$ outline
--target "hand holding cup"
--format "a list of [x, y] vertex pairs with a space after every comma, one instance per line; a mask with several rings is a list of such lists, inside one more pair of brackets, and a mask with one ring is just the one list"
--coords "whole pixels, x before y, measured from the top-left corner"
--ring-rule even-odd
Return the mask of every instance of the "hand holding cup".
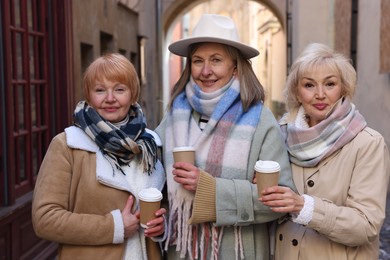
[[195, 149], [190, 146], [185, 146], [181, 147], [175, 147], [173, 150], [174, 166], [173, 164], [174, 169], [172, 173], [176, 182], [182, 185], [187, 190], [195, 193], [197, 186], [199, 174], [199, 169], [195, 165]]

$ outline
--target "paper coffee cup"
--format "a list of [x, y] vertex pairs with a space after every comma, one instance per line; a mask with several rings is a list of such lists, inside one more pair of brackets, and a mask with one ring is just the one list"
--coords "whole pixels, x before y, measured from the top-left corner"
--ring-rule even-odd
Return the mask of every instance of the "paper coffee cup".
[[195, 150], [193, 147], [189, 146], [185, 146], [181, 147], [176, 147], [173, 149], [173, 153], [174, 161], [177, 162], [187, 162], [192, 164], [195, 165]]
[[257, 186], [258, 190], [258, 196], [261, 197], [261, 193], [265, 188], [273, 186], [278, 185], [280, 166], [278, 162], [272, 161], [264, 161], [261, 160], [257, 161], [254, 168], [256, 173]]
[[155, 213], [160, 207], [162, 198], [162, 194], [158, 189], [154, 188], [149, 188], [145, 189], [142, 189], [138, 194], [140, 206], [140, 225], [145, 228], [147, 227], [146, 223], [151, 220], [155, 218]]

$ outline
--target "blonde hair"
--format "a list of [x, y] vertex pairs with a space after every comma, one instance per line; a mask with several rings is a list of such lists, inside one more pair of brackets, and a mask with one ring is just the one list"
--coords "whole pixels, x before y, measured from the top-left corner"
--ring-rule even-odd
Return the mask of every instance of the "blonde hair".
[[140, 94], [140, 85], [138, 75], [133, 65], [127, 58], [122, 55], [118, 53], [108, 53], [98, 58], [89, 65], [84, 74], [83, 81], [83, 89], [87, 102], [89, 101], [91, 87], [95, 86], [96, 82], [101, 82], [105, 79], [109, 81], [116, 82], [126, 85], [130, 89], [131, 95], [131, 103], [135, 103], [138, 99]]
[[323, 44], [317, 43], [313, 43], [308, 45], [296, 60], [291, 67], [290, 72], [287, 78], [286, 85], [284, 93], [286, 98], [287, 106], [288, 110], [297, 109], [300, 105], [297, 99], [297, 90], [300, 78], [306, 73], [316, 69], [326, 67], [332, 69], [340, 76], [342, 89], [341, 94], [351, 99], [355, 93], [356, 83], [356, 71], [352, 65], [351, 60], [342, 54], [335, 51]]
[[[263, 102], [265, 98], [265, 94], [264, 89], [255, 74], [252, 67], [250, 60], [245, 58], [237, 48], [228, 45], [222, 44], [224, 47], [236, 66], [237, 72], [237, 76], [239, 80], [240, 84], [240, 90], [241, 102], [242, 102], [244, 111], [247, 111], [250, 107], [250, 106], [259, 102]], [[168, 105], [168, 108], [171, 108], [174, 100], [184, 89], [191, 76], [191, 58], [193, 54], [201, 44], [206, 44], [204, 43], [197, 43], [190, 46], [190, 50], [188, 55], [186, 59], [186, 64], [184, 69], [179, 79], [173, 88], [171, 98]]]

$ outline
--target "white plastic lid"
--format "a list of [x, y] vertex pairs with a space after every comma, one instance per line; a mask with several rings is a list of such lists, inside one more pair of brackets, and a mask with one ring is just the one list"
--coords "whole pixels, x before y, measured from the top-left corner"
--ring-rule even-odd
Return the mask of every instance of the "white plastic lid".
[[195, 151], [195, 148], [191, 146], [183, 146], [179, 147], [175, 147], [173, 148], [173, 152], [189, 151]]
[[158, 189], [154, 188], [147, 188], [141, 190], [138, 195], [139, 199], [146, 202], [153, 202], [160, 201], [162, 198], [163, 197], [161, 192]]
[[278, 162], [272, 161], [264, 161], [260, 160], [256, 162], [255, 167], [254, 166], [255, 171], [266, 173], [271, 173], [280, 171], [280, 166]]

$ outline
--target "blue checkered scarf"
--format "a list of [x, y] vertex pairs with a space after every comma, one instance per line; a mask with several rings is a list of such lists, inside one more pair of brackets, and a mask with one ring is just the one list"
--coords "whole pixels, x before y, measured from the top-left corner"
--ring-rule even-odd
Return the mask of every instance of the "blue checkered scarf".
[[128, 113], [129, 119], [125, 125], [118, 127], [102, 118], [95, 109], [90, 106], [84, 101], [80, 101], [77, 105], [73, 115], [74, 121], [74, 125], [82, 129], [100, 148], [103, 154], [113, 167], [114, 171], [114, 166], [123, 173], [121, 166], [128, 165], [131, 160], [141, 153], [144, 171], [150, 174], [153, 170], [157, 160], [157, 146], [152, 136], [145, 131], [146, 125], [146, 120], [140, 107], [137, 103], [131, 106]]

